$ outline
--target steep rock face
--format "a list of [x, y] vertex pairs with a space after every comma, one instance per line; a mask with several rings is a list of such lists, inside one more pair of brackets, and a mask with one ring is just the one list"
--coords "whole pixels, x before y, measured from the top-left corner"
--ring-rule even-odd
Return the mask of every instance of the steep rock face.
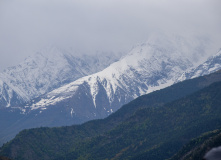
[[86, 56], [74, 56], [68, 52], [64, 50], [60, 49], [56, 47], [49, 47], [42, 50], [31, 57], [27, 58], [24, 62], [16, 66], [9, 68], [2, 73], [0, 73], [0, 99], [1, 103], [0, 107], [12, 107], [20, 105], [20, 104], [28, 101], [33, 98], [37, 97], [72, 81], [99, 71], [103, 69], [113, 62], [119, 58], [113, 55], [111, 59], [109, 59], [108, 55], [98, 55], [85, 57]]
[[216, 71], [220, 70], [221, 68], [221, 48], [218, 53], [213, 56], [209, 57], [206, 61], [198, 66], [187, 71], [183, 73], [181, 77], [177, 80], [179, 81], [183, 81], [183, 80], [195, 78], [200, 76], [207, 75]]

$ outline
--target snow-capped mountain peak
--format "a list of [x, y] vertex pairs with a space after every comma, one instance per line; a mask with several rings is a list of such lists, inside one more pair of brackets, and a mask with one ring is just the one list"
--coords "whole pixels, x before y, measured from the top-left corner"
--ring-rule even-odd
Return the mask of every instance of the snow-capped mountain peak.
[[[83, 57], [74, 56], [69, 52], [63, 49], [59, 48], [55, 46], [51, 46], [43, 49], [31, 56], [27, 58], [23, 62], [16, 66], [8, 68], [4, 72], [0, 73], [0, 79], [2, 82], [0, 85], [0, 92], [2, 89], [2, 93], [0, 96], [0, 100], [2, 103], [1, 107], [11, 106], [20, 104], [16, 101], [26, 102], [33, 98], [37, 97], [50, 91], [54, 89], [84, 76], [86, 76], [99, 71], [103, 69], [113, 62], [119, 58], [113, 56], [113, 58], [109, 60], [108, 58], [101, 58], [105, 56], [101, 55], [95, 57], [91, 56], [87, 56], [87, 60], [84, 55]], [[103, 61], [99, 64], [95, 62], [100, 59], [98, 57]], [[13, 104], [10, 102], [14, 101]]]
[[[115, 111], [122, 105], [141, 95], [160, 89], [173, 84], [176, 79], [188, 68], [192, 67], [192, 63], [187, 59], [181, 56], [181, 53], [174, 56], [179, 50], [173, 49], [169, 50], [161, 48], [155, 48], [156, 46], [145, 43], [132, 49], [132, 51], [118, 61], [110, 65], [110, 66], [99, 72], [76, 80], [47, 94], [35, 102], [27, 105], [27, 108], [36, 109], [43, 109], [43, 110], [49, 106], [58, 105], [63, 102], [73, 101], [73, 99], [78, 99], [73, 103], [72, 110], [78, 110], [82, 105], [75, 106], [74, 104], [84, 103], [79, 100], [85, 101], [86, 98], [90, 99], [91, 103], [87, 107], [93, 107], [93, 113], [102, 117], [104, 117]], [[171, 53], [172, 50], [175, 53]], [[81, 96], [84, 96], [84, 100]]]

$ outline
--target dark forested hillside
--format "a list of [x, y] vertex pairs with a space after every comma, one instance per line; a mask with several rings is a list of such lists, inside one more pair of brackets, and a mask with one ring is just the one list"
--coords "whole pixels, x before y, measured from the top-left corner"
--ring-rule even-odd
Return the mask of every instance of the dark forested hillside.
[[186, 81], [156, 92], [140, 97], [128, 104], [124, 106], [118, 111], [107, 118], [102, 120], [97, 120], [88, 122], [82, 125], [78, 125], [69, 127], [49, 128], [43, 128], [24, 130], [11, 141], [3, 146], [0, 153], [2, 155], [8, 156], [16, 160], [21, 159], [35, 160], [36, 159], [107, 159], [148, 159], [157, 160], [169, 158], [179, 150], [185, 144], [193, 138], [205, 132], [216, 129], [221, 127], [221, 82], [215, 83], [210, 86], [191, 95], [187, 95], [208, 85], [215, 81], [219, 81], [221, 77], [220, 71], [213, 74], [195, 79]]
[[9, 158], [0, 156], [0, 160], [11, 160]]
[[215, 147], [217, 147], [221, 146], [221, 130], [215, 130], [213, 131], [207, 132], [196, 138], [192, 140], [187, 144], [175, 155], [171, 158], [168, 160], [176, 160], [180, 159], [185, 160], [199, 160], [203, 159], [203, 158], [208, 151]]

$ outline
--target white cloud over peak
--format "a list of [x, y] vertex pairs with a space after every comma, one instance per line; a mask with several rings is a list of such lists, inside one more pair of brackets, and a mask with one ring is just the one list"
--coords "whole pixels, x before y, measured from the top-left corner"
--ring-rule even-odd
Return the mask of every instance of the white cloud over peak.
[[178, 33], [182, 35], [191, 37], [195, 36], [202, 37], [204, 36], [212, 40], [214, 45], [212, 48], [221, 47], [220, 41], [221, 37], [221, 17], [220, 8], [221, 4], [220, 0], [163, 0], [159, 1], [153, 0], [102, 0], [13, 0], [15, 1], [2, 0], [0, 6], [0, 54], [1, 58], [0, 63], [0, 70], [21, 60], [32, 52], [48, 44], [53, 43], [66, 46], [70, 46], [78, 50], [82, 50], [89, 53], [98, 50], [124, 51], [129, 49], [136, 43], [146, 41], [151, 33], [159, 30], [163, 32], [174, 34]]

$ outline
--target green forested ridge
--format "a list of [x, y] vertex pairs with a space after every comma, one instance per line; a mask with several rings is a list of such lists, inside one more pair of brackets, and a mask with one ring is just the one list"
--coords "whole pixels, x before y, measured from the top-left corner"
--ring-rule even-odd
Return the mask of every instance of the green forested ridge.
[[219, 83], [214, 84], [209, 87], [184, 98], [177, 100], [176, 99], [187, 95], [215, 81], [220, 81], [220, 71], [214, 74], [183, 82], [153, 93], [141, 97], [124, 106], [120, 110], [103, 120], [96, 120], [88, 122], [82, 125], [78, 125], [69, 127], [49, 128], [42, 128], [26, 130], [17, 135], [15, 139], [4, 145], [1, 150], [0, 154], [8, 156], [17, 159], [107, 159], [156, 159], [164, 159], [168, 158], [178, 151], [181, 147], [191, 139], [198, 136], [204, 132], [219, 128], [221, 125], [221, 109], [219, 109], [221, 99], [220, 94], [221, 89]]
[[191, 160], [202, 159], [209, 150], [215, 147], [221, 146], [221, 130], [215, 130], [213, 131], [212, 131], [204, 133], [199, 137], [192, 140], [187, 144], [176, 154], [171, 158], [167, 160], [176, 160], [180, 159], [185, 160]]

